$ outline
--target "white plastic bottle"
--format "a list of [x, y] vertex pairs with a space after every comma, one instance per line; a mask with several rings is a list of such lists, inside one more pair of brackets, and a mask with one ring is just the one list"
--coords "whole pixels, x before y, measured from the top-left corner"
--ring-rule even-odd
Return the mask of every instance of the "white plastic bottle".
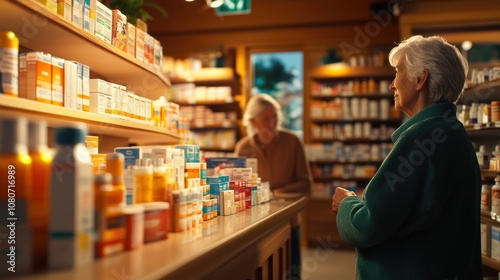
[[500, 176], [497, 176], [495, 179], [495, 185], [492, 187], [491, 192], [491, 211], [492, 217], [499, 215], [500, 217]]
[[83, 123], [75, 123], [74, 125], [57, 128], [55, 132], [55, 141], [58, 147], [52, 163], [50, 196], [49, 251], [49, 265], [50, 269], [59, 268], [70, 268], [91, 262], [94, 257], [93, 241], [94, 221], [93, 209], [94, 203], [94, 175], [91, 157], [85, 145], [85, 137], [87, 133], [87, 126]]
[[484, 145], [480, 145], [479, 150], [476, 154], [478, 161], [479, 165], [481, 169], [488, 168], [489, 160]]

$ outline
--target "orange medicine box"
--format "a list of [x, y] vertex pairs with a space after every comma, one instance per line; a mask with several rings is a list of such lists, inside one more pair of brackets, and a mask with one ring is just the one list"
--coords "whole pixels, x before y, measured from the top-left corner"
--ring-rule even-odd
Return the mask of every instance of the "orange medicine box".
[[151, 202], [149, 203], [143, 203], [144, 209], [144, 243], [167, 239], [168, 235], [169, 212], [170, 204], [167, 202]]
[[27, 67], [26, 76], [26, 98], [29, 99], [51, 104], [52, 94], [52, 62], [51, 55], [46, 53], [40, 52], [29, 52], [26, 56], [26, 63]]
[[103, 172], [105, 170], [106, 164], [106, 154], [91, 154], [92, 161], [93, 165], [94, 174], [98, 174]]

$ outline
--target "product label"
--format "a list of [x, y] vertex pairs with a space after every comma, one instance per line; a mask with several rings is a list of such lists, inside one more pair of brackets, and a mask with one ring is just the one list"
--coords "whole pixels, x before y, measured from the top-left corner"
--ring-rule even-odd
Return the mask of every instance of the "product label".
[[18, 96], [18, 50], [11, 48], [0, 48], [0, 93]]

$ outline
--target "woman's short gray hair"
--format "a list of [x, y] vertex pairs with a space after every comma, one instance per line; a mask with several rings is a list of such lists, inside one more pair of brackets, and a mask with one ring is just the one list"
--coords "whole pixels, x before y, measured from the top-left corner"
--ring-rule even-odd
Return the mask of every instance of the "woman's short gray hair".
[[253, 126], [250, 120], [256, 117], [265, 109], [270, 106], [274, 107], [277, 113], [277, 128], [281, 127], [282, 119], [282, 113], [281, 106], [271, 95], [265, 94], [260, 93], [258, 94], [254, 94], [249, 100], [246, 106], [243, 116], [242, 122], [246, 129], [248, 136], [252, 136], [258, 132]]
[[428, 71], [429, 96], [432, 103], [443, 102], [455, 102], [461, 97], [466, 81], [468, 70], [468, 63], [457, 48], [446, 41], [443, 37], [437, 36], [424, 37], [420, 35], [415, 35], [403, 41], [397, 46], [392, 49], [389, 54], [389, 61], [392, 66], [396, 66], [399, 59], [404, 56], [406, 63], [406, 69], [410, 78], [416, 78], [421, 76], [424, 69]]

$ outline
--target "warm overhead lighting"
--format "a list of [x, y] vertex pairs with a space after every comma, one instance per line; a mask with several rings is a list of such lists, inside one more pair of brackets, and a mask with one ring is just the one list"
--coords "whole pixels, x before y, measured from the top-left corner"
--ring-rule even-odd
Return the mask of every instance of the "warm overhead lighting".
[[212, 8], [216, 8], [220, 6], [224, 3], [224, 0], [206, 0], [207, 4], [208, 5]]
[[471, 49], [472, 45], [472, 42], [470, 41], [464, 41], [461, 46], [463, 50], [467, 51]]
[[184, 0], [187, 2], [193, 2], [195, 0]]

